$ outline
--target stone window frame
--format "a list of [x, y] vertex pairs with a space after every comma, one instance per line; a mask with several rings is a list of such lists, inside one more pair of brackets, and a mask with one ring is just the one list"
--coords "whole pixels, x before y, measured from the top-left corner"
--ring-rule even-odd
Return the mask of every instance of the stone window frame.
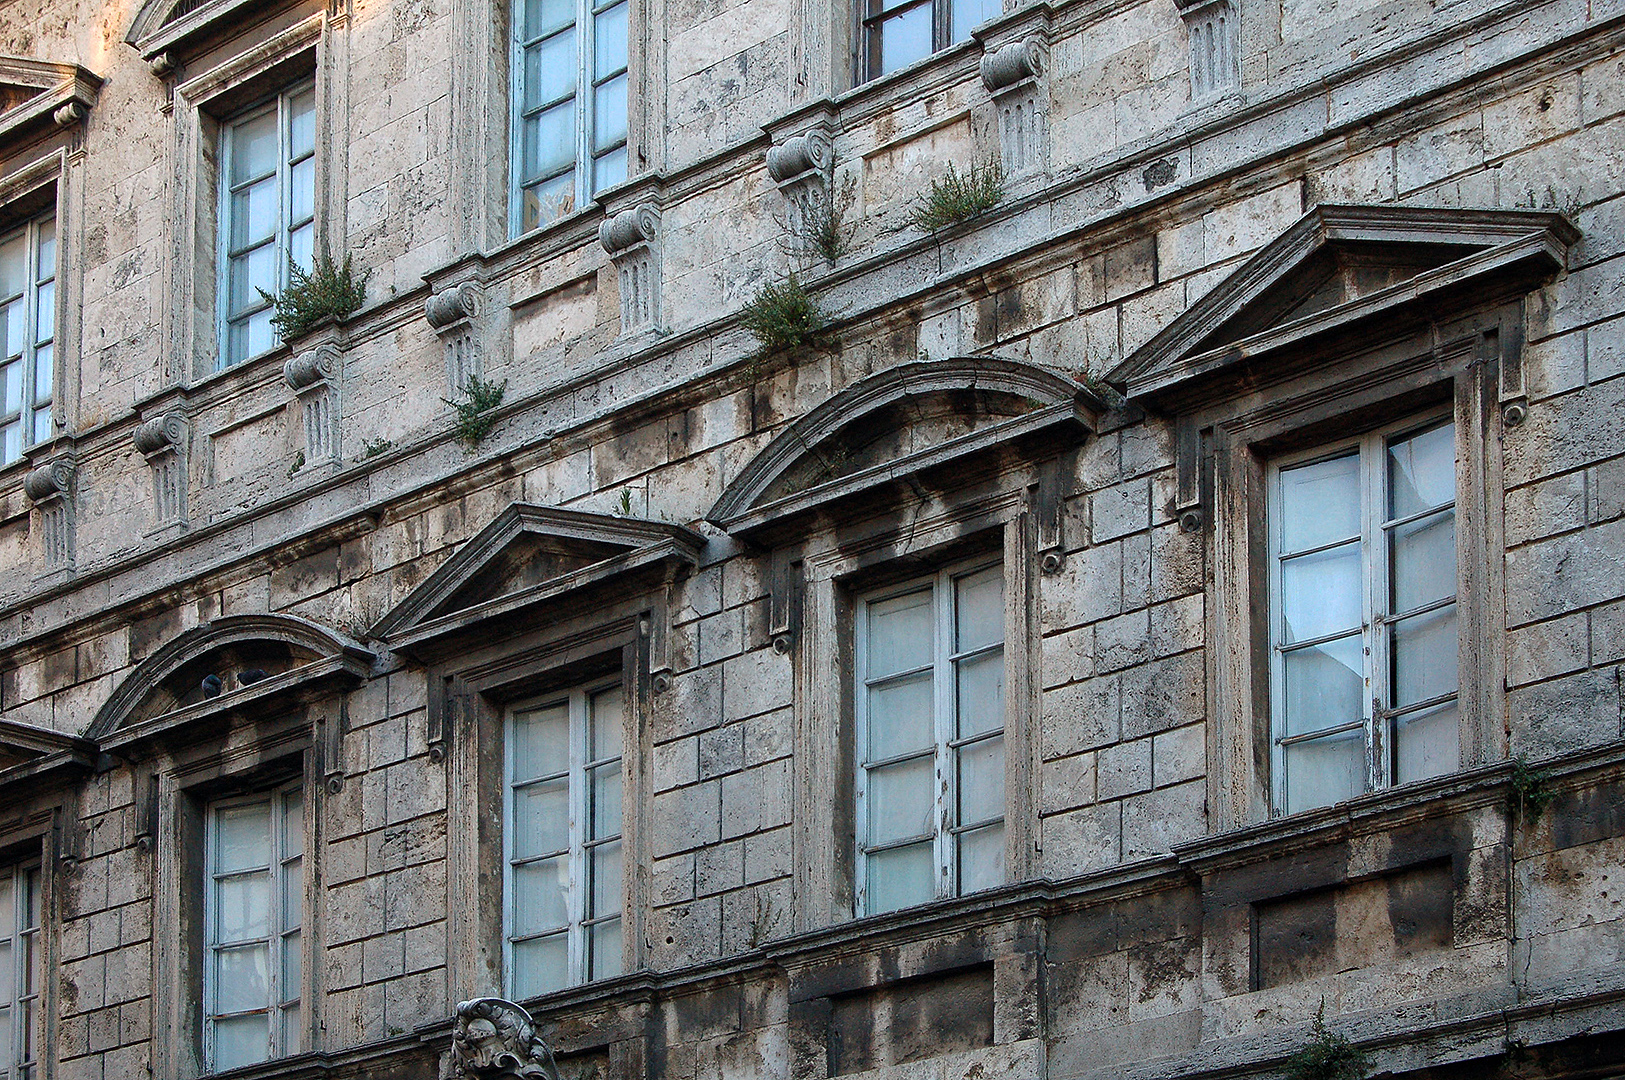
[[[23, 319], [26, 332], [16, 362], [23, 371], [18, 383], [21, 396], [15, 413], [5, 411], [0, 403], [0, 433], [13, 421], [20, 427], [15, 456], [8, 457], [0, 434], [0, 467], [25, 459], [29, 450], [54, 438], [57, 415], [61, 414], [53, 397], [57, 381], [55, 371], [56, 332], [61, 321], [56, 300], [61, 248], [56, 235], [57, 216], [53, 198], [51, 205], [0, 227], [0, 244], [19, 235], [23, 241], [22, 276], [20, 290], [10, 302], [24, 304], [27, 312]], [[38, 352], [42, 348], [52, 349], [50, 385], [42, 396], [36, 381], [38, 370]], [[49, 278], [41, 281], [40, 261], [42, 245], [41, 232], [48, 221], [50, 226], [53, 251]], [[48, 285], [51, 289], [49, 312], [41, 311], [39, 291]], [[43, 437], [36, 437], [37, 414], [43, 408], [47, 432]], [[0, 355], [0, 364], [8, 359]]]

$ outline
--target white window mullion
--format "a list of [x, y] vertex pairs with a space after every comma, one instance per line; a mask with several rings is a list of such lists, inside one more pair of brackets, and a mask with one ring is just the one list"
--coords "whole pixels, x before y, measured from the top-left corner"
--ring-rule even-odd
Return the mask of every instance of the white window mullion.
[[575, 202], [577, 208], [585, 207], [593, 194], [592, 173], [592, 139], [595, 96], [593, 83], [594, 47], [596, 28], [592, 0], [577, 0], [577, 80]]
[[585, 839], [588, 802], [585, 783], [589, 718], [587, 714], [587, 694], [579, 690], [571, 692], [569, 702], [570, 726], [569, 824], [568, 951], [571, 981], [580, 981], [586, 966], [586, 950], [584, 922], [586, 903], [585, 861]]
[[1388, 612], [1379, 562], [1382, 533], [1382, 486], [1374, 464], [1380, 464], [1381, 435], [1372, 434], [1361, 440], [1359, 452], [1362, 508], [1362, 628], [1365, 669], [1361, 702], [1366, 726], [1367, 768], [1367, 790], [1378, 790], [1386, 785], [1386, 772], [1381, 759], [1384, 743], [1382, 711], [1388, 706], [1379, 674], [1383, 669], [1380, 665], [1382, 632]]
[[954, 689], [951, 656], [955, 613], [952, 592], [952, 578], [944, 572], [938, 575], [933, 584], [934, 640], [933, 644], [936, 763], [933, 797], [935, 801], [933, 820], [936, 828], [935, 847], [937, 868], [936, 897], [952, 896], [956, 880], [954, 818], [957, 785], [956, 752], [951, 746], [955, 733]]

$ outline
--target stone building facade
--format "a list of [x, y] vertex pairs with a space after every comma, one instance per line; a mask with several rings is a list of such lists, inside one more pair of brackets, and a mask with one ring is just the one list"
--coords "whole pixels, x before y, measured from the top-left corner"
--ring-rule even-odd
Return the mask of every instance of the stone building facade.
[[[1625, 1076], [1625, 8], [1608, 0], [1037, 0], [1019, 5], [865, 0], [10, 0], [0, 24], [0, 954], [0, 1073], [40, 1078], [403, 1077], [510, 1074], [716, 1080], [1245, 1077], [1275, 1074], [1302, 1048], [1347, 1038], [1375, 1073], [1433, 1078]], [[261, 287], [286, 292], [326, 254], [365, 282], [360, 308], [280, 341]], [[769, 349], [749, 327], [766, 321], [803, 330]]]

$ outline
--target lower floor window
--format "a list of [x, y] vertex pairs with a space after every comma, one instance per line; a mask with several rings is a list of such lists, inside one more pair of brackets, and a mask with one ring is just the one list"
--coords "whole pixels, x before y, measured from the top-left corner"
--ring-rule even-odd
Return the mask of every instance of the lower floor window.
[[1269, 484], [1273, 742], [1276, 808], [1287, 813], [1330, 804], [1370, 790], [1455, 771], [1459, 764], [1455, 428], [1448, 417], [1412, 421], [1271, 464]]
[[304, 894], [302, 790], [297, 784], [276, 791], [212, 804], [207, 814], [205, 1048], [210, 1071], [219, 1071], [299, 1052], [302, 1048], [301, 996], [302, 924]]
[[860, 913], [874, 914], [994, 886], [1005, 881], [1004, 584], [1001, 565], [948, 572], [860, 598], [856, 614], [858, 903]]
[[507, 733], [507, 819], [505, 823], [505, 946], [510, 996], [521, 1000], [568, 986], [612, 976], [623, 971], [622, 919], [622, 756], [624, 713], [622, 688], [616, 683], [572, 690], [511, 713]]
[[40, 868], [36, 865], [0, 867], [0, 981], [0, 1078], [23, 1080], [38, 1076], [37, 1033], [41, 979], [40, 904]]

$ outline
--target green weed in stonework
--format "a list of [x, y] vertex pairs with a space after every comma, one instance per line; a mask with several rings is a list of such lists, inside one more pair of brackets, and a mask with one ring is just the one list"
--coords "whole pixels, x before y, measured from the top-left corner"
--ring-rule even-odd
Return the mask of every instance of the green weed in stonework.
[[1002, 168], [996, 159], [982, 164], [973, 164], [963, 173], [958, 172], [950, 161], [944, 176], [932, 180], [929, 190], [921, 193], [909, 209], [908, 224], [923, 232], [935, 232], [972, 219], [989, 211], [1003, 199], [1005, 189]]
[[387, 438], [376, 437], [367, 439], [364, 445], [363, 458], [371, 458], [382, 454], [393, 448], [393, 442]]
[[829, 329], [829, 320], [812, 296], [791, 275], [785, 282], [765, 284], [743, 308], [741, 316], [744, 327], [758, 340], [759, 347], [753, 357], [760, 359], [779, 352], [802, 347], [833, 348], [839, 343]]
[[1363, 1080], [1369, 1065], [1367, 1058], [1342, 1035], [1331, 1032], [1324, 1024], [1324, 1000], [1322, 1000], [1312, 1031], [1310, 1042], [1288, 1058], [1285, 1067], [1285, 1080]]
[[456, 414], [455, 428], [457, 437], [469, 451], [475, 449], [494, 426], [494, 418], [488, 414], [502, 404], [506, 389], [506, 379], [501, 383], [483, 381], [476, 376], [470, 376], [462, 390], [460, 400], [442, 399]]
[[316, 257], [309, 273], [290, 263], [288, 287], [276, 296], [259, 289], [264, 299], [275, 304], [272, 322], [283, 341], [291, 341], [304, 335], [328, 319], [342, 320], [363, 306], [366, 297], [365, 286], [371, 272], [355, 273], [350, 256], [346, 255], [342, 263], [337, 263], [327, 254]]
[[1520, 757], [1513, 762], [1508, 798], [1509, 808], [1519, 822], [1537, 820], [1556, 796], [1549, 786], [1550, 777], [1546, 771], [1531, 767], [1525, 759]]

